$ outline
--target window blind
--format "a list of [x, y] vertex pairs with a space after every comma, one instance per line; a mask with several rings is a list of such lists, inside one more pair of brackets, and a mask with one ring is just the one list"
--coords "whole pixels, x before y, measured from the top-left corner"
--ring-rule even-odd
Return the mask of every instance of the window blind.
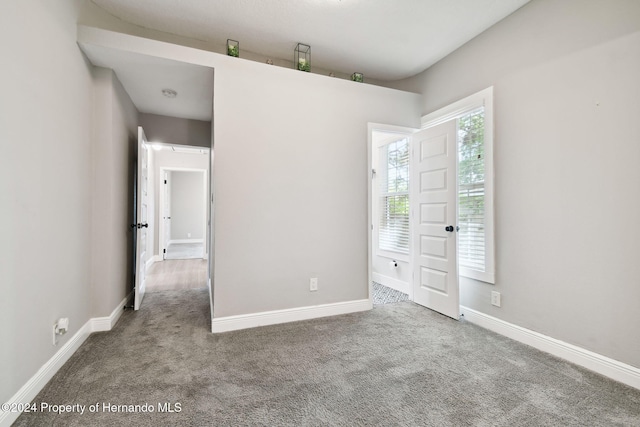
[[407, 254], [409, 253], [409, 150], [408, 139], [403, 139], [380, 147], [380, 163], [379, 214], [378, 243], [379, 249]]
[[480, 108], [461, 116], [458, 120], [458, 144], [459, 148], [458, 185], [458, 224], [460, 228], [458, 235], [458, 247], [459, 265], [478, 271], [485, 271], [485, 207], [484, 132], [484, 108]]

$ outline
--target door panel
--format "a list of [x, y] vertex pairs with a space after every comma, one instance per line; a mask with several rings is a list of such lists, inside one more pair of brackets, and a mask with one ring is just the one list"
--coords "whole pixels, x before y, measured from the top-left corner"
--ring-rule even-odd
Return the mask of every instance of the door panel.
[[148, 175], [149, 171], [148, 164], [149, 161], [147, 140], [142, 127], [138, 127], [137, 185], [136, 206], [137, 218], [138, 222], [135, 225], [135, 231], [137, 235], [136, 254], [136, 271], [134, 297], [134, 309], [139, 310], [145, 293], [146, 275], [147, 247], [148, 219], [148, 186], [149, 182]]
[[[456, 136], [456, 120], [450, 121], [415, 133], [412, 138], [415, 159], [412, 165], [412, 193], [414, 214], [413, 219], [413, 282], [415, 302], [453, 318], [459, 319], [459, 297], [457, 263], [456, 209], [457, 197], [457, 182], [456, 177], [457, 159]], [[446, 231], [447, 226], [453, 226], [453, 231]]]

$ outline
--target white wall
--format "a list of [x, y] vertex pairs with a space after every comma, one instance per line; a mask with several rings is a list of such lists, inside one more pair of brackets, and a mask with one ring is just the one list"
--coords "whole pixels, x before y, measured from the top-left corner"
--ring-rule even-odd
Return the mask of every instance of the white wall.
[[161, 168], [172, 169], [196, 169], [207, 170], [209, 166], [209, 154], [198, 154], [174, 152], [167, 150], [162, 150], [158, 151], [152, 150], [152, 161], [151, 166], [153, 181], [153, 191], [155, 203], [153, 211], [154, 213], [153, 231], [154, 239], [152, 243], [152, 254], [159, 256], [161, 252], [158, 245], [159, 241], [159, 223], [162, 217], [162, 208], [160, 205], [160, 193], [163, 180], [161, 173]]
[[[401, 260], [396, 257], [376, 255], [374, 247], [374, 252], [372, 262], [372, 280], [384, 285], [408, 294], [413, 293], [410, 288], [412, 275], [411, 268], [411, 264], [405, 260]], [[397, 267], [392, 267], [394, 260]]]
[[171, 200], [171, 240], [204, 240], [205, 214], [205, 206], [207, 199], [204, 186], [205, 172], [179, 171], [172, 171], [170, 174], [169, 184], [171, 188], [170, 196]]
[[[535, 0], [421, 74], [395, 86], [424, 93], [423, 115], [494, 84], [495, 138], [496, 286], [463, 279], [460, 293], [465, 306], [640, 368], [640, 316], [639, 255], [640, 229], [634, 225], [640, 215], [639, 169], [640, 145], [640, 2], [633, 0]], [[490, 306], [490, 293], [493, 289], [502, 292], [502, 308]]]
[[129, 225], [133, 222], [133, 184], [137, 138], [137, 124], [138, 112], [113, 71], [105, 68], [95, 68], [94, 109], [94, 130], [92, 150], [92, 181], [93, 185], [92, 210], [92, 231], [91, 235], [92, 251], [91, 273], [92, 279], [92, 317], [102, 317], [110, 315], [114, 309], [133, 288], [132, 266], [133, 262], [133, 232]]
[[[214, 316], [218, 317], [363, 299], [368, 298], [367, 240], [369, 235], [367, 189], [369, 174], [367, 155], [367, 122], [373, 122], [409, 126], [418, 126], [417, 95], [244, 61], [230, 61], [215, 71], [214, 126], [215, 241]], [[309, 292], [309, 279], [319, 277], [319, 291]]]
[[[5, 82], [0, 102], [0, 193], [3, 199], [0, 208], [0, 325], [0, 402], [7, 402], [42, 365], [84, 325], [91, 315], [91, 181], [92, 97], [91, 66], [86, 62], [76, 44], [76, 23], [78, 3], [74, 1], [52, 2], [45, 0], [28, 0], [16, 2], [4, 2], [0, 16], [0, 50], [4, 59], [0, 72], [0, 79]], [[71, 318], [69, 333], [61, 338], [57, 347], [52, 346], [52, 324], [62, 316]]]

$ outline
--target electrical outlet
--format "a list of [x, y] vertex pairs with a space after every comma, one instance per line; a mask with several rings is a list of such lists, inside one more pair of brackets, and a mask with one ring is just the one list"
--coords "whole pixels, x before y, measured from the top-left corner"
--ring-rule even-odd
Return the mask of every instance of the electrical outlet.
[[317, 291], [318, 289], [318, 278], [310, 278], [310, 291]]
[[69, 319], [67, 318], [60, 318], [54, 323], [53, 328], [53, 344], [54, 346], [58, 344], [58, 337], [59, 335], [63, 335], [67, 333], [69, 326]]
[[492, 291], [491, 294], [491, 304], [498, 307], [501, 307], [501, 295], [500, 293], [496, 291]]
[[191, 238], [191, 233], [187, 233], [187, 237], [190, 238]]

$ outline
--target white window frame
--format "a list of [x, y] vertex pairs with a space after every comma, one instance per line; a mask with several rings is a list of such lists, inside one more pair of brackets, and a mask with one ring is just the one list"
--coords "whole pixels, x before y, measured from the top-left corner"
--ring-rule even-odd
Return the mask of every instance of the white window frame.
[[493, 95], [493, 86], [481, 91], [438, 110], [422, 117], [421, 122], [421, 129], [426, 129], [451, 120], [456, 119], [477, 108], [484, 107], [484, 144], [485, 156], [484, 160], [485, 172], [485, 198], [484, 202], [485, 210], [485, 271], [481, 271], [459, 266], [459, 275], [488, 283], [495, 284], [495, 275], [494, 196], [494, 178], [493, 155], [494, 138]]
[[[412, 249], [411, 240], [411, 218], [409, 214], [409, 227], [408, 231], [409, 241], [408, 249], [407, 253], [393, 251], [380, 248], [379, 240], [380, 228], [380, 185], [379, 181], [380, 177], [376, 176], [376, 188], [373, 189], [374, 198], [373, 203], [374, 203], [373, 210], [374, 249], [377, 256], [409, 262], [411, 258]], [[398, 133], [397, 136], [390, 137], [381, 141], [374, 146], [374, 152], [373, 156], [375, 160], [374, 164], [378, 167], [380, 160], [378, 156], [378, 150], [382, 147], [404, 139], [408, 139], [407, 143], [409, 150], [409, 172], [411, 167], [411, 134]], [[409, 203], [411, 203], [410, 192], [411, 184], [409, 181], [409, 191], [406, 192], [409, 197]], [[376, 175], [380, 175], [377, 171]]]

